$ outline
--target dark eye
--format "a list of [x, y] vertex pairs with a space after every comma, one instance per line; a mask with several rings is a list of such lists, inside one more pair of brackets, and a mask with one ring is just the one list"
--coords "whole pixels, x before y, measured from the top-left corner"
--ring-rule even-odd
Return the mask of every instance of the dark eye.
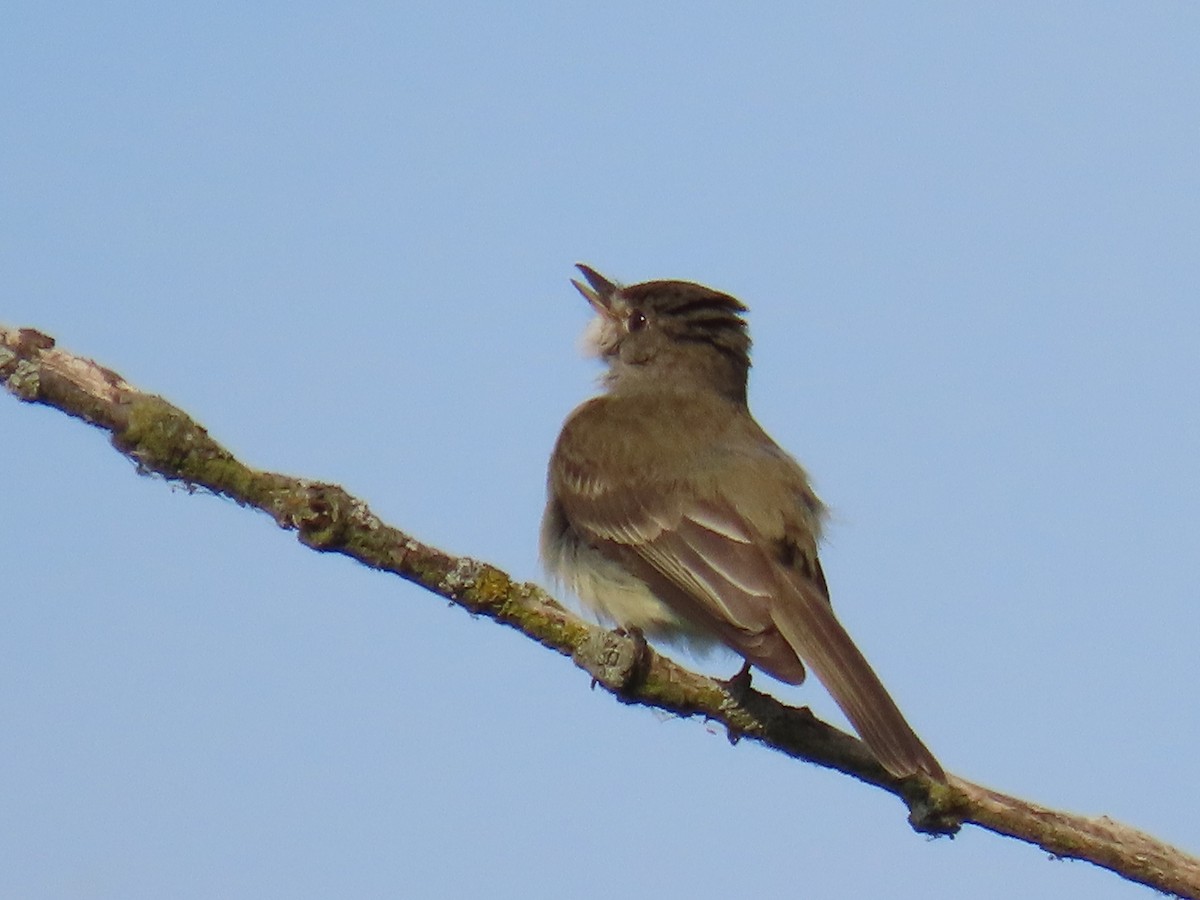
[[647, 325], [647, 318], [640, 310], [634, 310], [629, 313], [627, 323], [627, 327], [630, 332], [634, 332], [639, 331]]

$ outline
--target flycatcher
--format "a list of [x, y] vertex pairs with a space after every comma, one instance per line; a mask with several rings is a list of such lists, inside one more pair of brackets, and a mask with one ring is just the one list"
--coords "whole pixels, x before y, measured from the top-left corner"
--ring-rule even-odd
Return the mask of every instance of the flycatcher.
[[744, 675], [753, 666], [786, 683], [800, 684], [809, 665], [885, 768], [899, 778], [919, 772], [944, 780], [942, 768], [911, 728], [833, 612], [817, 551], [824, 510], [802, 468], [761, 429], [747, 407], [750, 340], [741, 303], [729, 295], [686, 281], [652, 281], [629, 286], [615, 284], [585, 265], [578, 266], [587, 283], [573, 282], [597, 313], [584, 336], [589, 349], [606, 363], [605, 392], [579, 406], [566, 420], [549, 464], [548, 501], [541, 528], [541, 555], [549, 574], [570, 589], [602, 619], [647, 637], [701, 649], [722, 643], [745, 658]]

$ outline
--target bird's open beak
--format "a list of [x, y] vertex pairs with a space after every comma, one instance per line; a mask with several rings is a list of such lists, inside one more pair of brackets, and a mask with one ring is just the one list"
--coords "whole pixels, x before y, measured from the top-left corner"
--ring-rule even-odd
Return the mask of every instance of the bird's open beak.
[[587, 285], [573, 279], [572, 283], [598, 314], [611, 318], [613, 314], [612, 307], [612, 298], [615, 292], [619, 289], [617, 285], [610, 281], [588, 266], [583, 264], [577, 264], [577, 267], [587, 281]]

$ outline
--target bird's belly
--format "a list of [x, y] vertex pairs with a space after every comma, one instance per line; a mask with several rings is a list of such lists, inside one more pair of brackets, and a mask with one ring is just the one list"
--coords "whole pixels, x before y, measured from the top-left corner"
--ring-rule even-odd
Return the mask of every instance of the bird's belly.
[[637, 629], [650, 638], [685, 647], [694, 652], [704, 652], [721, 643], [715, 636], [681, 617], [649, 588], [646, 583], [594, 548], [577, 541], [561, 546], [558, 555], [544, 553], [544, 560], [550, 573], [577, 596], [585, 606], [604, 622], [625, 629]]

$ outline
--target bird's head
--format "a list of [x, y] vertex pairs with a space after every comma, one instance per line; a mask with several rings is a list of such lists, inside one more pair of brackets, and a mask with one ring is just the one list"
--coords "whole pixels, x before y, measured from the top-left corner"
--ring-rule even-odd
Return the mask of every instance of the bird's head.
[[743, 315], [748, 309], [731, 296], [691, 282], [669, 280], [651, 281], [625, 286], [614, 283], [584, 264], [577, 265], [587, 283], [572, 282], [597, 313], [584, 335], [586, 349], [609, 365], [604, 381], [611, 390], [691, 388], [715, 390], [737, 402], [745, 403], [751, 341]]

